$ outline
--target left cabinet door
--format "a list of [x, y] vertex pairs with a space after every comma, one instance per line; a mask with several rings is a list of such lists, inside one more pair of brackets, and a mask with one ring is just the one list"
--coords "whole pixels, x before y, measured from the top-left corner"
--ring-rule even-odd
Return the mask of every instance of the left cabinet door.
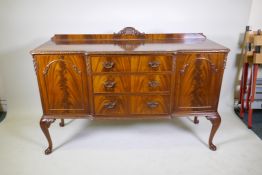
[[81, 115], [89, 113], [88, 94], [88, 89], [87, 74], [85, 60], [85, 56], [80, 54], [69, 54], [65, 55], [35, 55], [34, 58], [35, 65], [42, 103], [44, 115]]

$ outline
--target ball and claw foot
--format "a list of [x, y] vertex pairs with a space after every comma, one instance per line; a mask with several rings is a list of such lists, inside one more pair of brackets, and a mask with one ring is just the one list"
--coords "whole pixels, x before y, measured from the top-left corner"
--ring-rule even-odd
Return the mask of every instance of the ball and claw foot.
[[214, 144], [210, 144], [209, 146], [210, 150], [215, 151], [216, 151], [217, 148], [216, 147]]
[[45, 155], [48, 155], [52, 153], [52, 149], [48, 147], [45, 151]]

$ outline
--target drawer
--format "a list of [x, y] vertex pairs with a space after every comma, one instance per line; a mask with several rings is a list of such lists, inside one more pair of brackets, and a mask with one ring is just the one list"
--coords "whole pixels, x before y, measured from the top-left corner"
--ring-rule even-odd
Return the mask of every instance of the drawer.
[[141, 96], [135, 95], [130, 97], [130, 106], [131, 114], [168, 114], [170, 110], [170, 100], [168, 95], [158, 95], [160, 96], [154, 95], [143, 95]]
[[132, 75], [131, 78], [131, 92], [168, 92], [170, 91], [171, 81], [170, 74], [160, 75], [150, 74], [152, 75]]
[[116, 93], [129, 92], [130, 90], [130, 76], [124, 75], [93, 75], [93, 87], [94, 93]]
[[167, 71], [171, 71], [172, 69], [172, 56], [168, 56], [164, 55], [163, 56], [159, 55], [141, 55], [137, 56], [132, 56], [131, 59], [131, 71], [134, 72], [156, 72]]
[[95, 72], [126, 72], [130, 71], [130, 59], [127, 57], [129, 56], [121, 56], [116, 55], [108, 56], [104, 55], [106, 56], [101, 55], [103, 56], [91, 56], [91, 63], [92, 71]]
[[94, 99], [95, 115], [120, 115], [127, 114], [127, 97], [125, 96], [109, 96], [96, 95], [95, 94]]

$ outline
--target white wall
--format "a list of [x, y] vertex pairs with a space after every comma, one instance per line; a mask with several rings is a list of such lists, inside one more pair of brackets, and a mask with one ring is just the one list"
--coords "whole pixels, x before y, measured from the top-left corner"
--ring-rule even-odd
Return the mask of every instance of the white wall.
[[149, 33], [162, 32], [202, 32], [209, 38], [230, 48], [231, 51], [229, 55], [222, 88], [220, 106], [231, 106], [233, 102], [234, 81], [236, 77], [237, 64], [235, 55], [239, 52], [238, 47], [240, 33], [243, 31], [248, 21], [251, 4], [250, 0], [167, 0], [96, 0], [76, 0], [72, 1], [52, 0], [0, 0], [0, 19], [1, 23], [0, 32], [0, 73], [3, 78], [3, 82], [5, 87], [9, 113], [20, 115], [25, 114], [29, 116], [42, 114], [36, 78], [29, 51], [47, 40], [55, 33], [111, 33], [116, 32], [126, 26], [133, 26], [143, 32]]
[[3, 80], [1, 74], [0, 75], [0, 100], [6, 97], [3, 96], [5, 96], [4, 91]]
[[1, 74], [0, 75], [0, 111], [7, 111], [7, 104], [5, 95], [4, 91], [5, 92], [3, 84], [3, 80]]
[[250, 25], [252, 30], [255, 30], [262, 29], [262, 1], [260, 0], [253, 0], [252, 2], [250, 14], [249, 21], [249, 25]]

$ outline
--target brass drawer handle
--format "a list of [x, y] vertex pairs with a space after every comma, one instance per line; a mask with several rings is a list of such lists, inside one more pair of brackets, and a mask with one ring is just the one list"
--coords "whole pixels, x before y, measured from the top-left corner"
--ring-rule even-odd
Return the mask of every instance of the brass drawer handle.
[[104, 108], [109, 109], [114, 109], [116, 107], [117, 103], [118, 102], [114, 101], [112, 102], [108, 102], [104, 104]]
[[151, 61], [147, 64], [152, 68], [158, 68], [160, 66], [160, 62], [158, 61]]
[[109, 80], [104, 82], [104, 86], [105, 88], [109, 88], [110, 89], [115, 87], [116, 83], [115, 81], [111, 81]]
[[155, 80], [152, 80], [148, 82], [148, 86], [152, 88], [155, 88], [159, 86], [161, 84], [159, 82]]
[[107, 69], [110, 69], [114, 67], [115, 63], [111, 61], [107, 61], [103, 63], [103, 67]]
[[153, 101], [149, 101], [151, 102], [147, 102], [147, 106], [150, 108], [156, 108], [159, 104], [160, 103]]

